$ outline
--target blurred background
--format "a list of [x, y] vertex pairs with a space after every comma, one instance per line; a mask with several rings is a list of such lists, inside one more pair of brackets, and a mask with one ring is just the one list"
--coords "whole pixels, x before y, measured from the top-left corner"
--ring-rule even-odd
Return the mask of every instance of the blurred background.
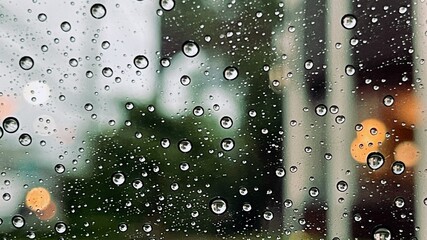
[[426, 236], [427, 192], [423, 143], [425, 139], [423, 79], [426, 23], [424, 17], [427, 3], [416, 1], [365, 1], [345, 2], [333, 0], [313, 2], [297, 0], [211, 1], [162, 0], [158, 1], [26, 1], [0, 3], [0, 69], [0, 169], [0, 236], [4, 239], [347, 239], [421, 239]]

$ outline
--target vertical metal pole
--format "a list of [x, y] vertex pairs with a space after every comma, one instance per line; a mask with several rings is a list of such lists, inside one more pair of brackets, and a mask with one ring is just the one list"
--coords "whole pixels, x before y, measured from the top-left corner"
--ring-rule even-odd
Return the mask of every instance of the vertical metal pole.
[[416, 86], [417, 91], [416, 96], [420, 99], [421, 105], [422, 117], [418, 122], [416, 126], [415, 139], [419, 146], [421, 153], [419, 161], [415, 168], [415, 201], [414, 205], [415, 211], [415, 226], [419, 227], [419, 231], [416, 231], [416, 237], [419, 239], [424, 239], [427, 235], [427, 207], [424, 203], [424, 199], [427, 198], [427, 157], [426, 152], [427, 132], [426, 134], [427, 123], [425, 117], [427, 98], [427, 93], [425, 90], [425, 83], [427, 76], [427, 65], [422, 63], [427, 57], [427, 38], [425, 34], [427, 30], [426, 16], [427, 12], [427, 1], [417, 0], [412, 1], [413, 14], [412, 18], [413, 36], [412, 41], [414, 50], [413, 59], [413, 82]]
[[[342, 25], [342, 17], [352, 12], [351, 1], [326, 0], [326, 65], [327, 63], [326, 76], [327, 87], [326, 94], [326, 100], [327, 106], [335, 105], [339, 107], [339, 114], [334, 114], [328, 113], [327, 116], [326, 134], [327, 138], [327, 150], [333, 155], [332, 160], [326, 163], [326, 193], [328, 206], [327, 215], [327, 239], [331, 239], [335, 237], [342, 239], [349, 239], [352, 237], [351, 228], [352, 217], [351, 216], [351, 208], [353, 198], [351, 192], [356, 191], [355, 170], [355, 165], [350, 154], [350, 147], [354, 133], [355, 111], [355, 98], [352, 92], [354, 88], [354, 77], [346, 75], [346, 66], [351, 64], [351, 47], [349, 43], [351, 30], [346, 29]], [[337, 183], [344, 180], [348, 185], [348, 189], [344, 192], [337, 191]], [[341, 124], [337, 123], [336, 117], [340, 115], [345, 116], [345, 122]], [[339, 202], [338, 198], [344, 198], [344, 202]], [[341, 44], [340, 48], [335, 47], [337, 43]], [[346, 174], [347, 170], [350, 170], [350, 174]], [[347, 217], [343, 216], [348, 213]]]

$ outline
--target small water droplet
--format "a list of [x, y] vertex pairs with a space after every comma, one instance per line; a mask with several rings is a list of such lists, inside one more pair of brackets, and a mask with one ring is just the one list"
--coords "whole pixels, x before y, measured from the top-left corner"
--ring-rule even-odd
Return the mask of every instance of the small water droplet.
[[94, 17], [96, 19], [100, 19], [104, 17], [106, 15], [107, 11], [104, 5], [97, 3], [91, 7], [90, 12], [93, 18]]
[[143, 187], [143, 182], [141, 180], [137, 179], [132, 182], [132, 186], [137, 190]]
[[221, 141], [221, 148], [225, 151], [231, 151], [234, 147], [234, 140], [230, 138], [226, 138]]
[[19, 64], [22, 69], [25, 70], [29, 70], [34, 66], [34, 62], [32, 58], [28, 56], [26, 56], [22, 57], [19, 61]]
[[318, 196], [320, 192], [318, 188], [316, 187], [311, 187], [309, 190], [309, 195], [312, 197], [316, 197]]
[[203, 107], [199, 106], [196, 106], [193, 110], [193, 114], [196, 116], [202, 116], [204, 114], [204, 110]]
[[248, 191], [247, 188], [243, 187], [242, 186], [239, 190], [239, 193], [243, 196], [247, 195]]
[[8, 193], [4, 193], [2, 197], [4, 201], [9, 201], [11, 199], [11, 195]]
[[232, 127], [233, 126], [233, 122], [232, 118], [229, 117], [229, 116], [225, 116], [221, 118], [220, 123], [221, 127], [225, 129], [228, 129]]
[[128, 225], [124, 223], [120, 223], [118, 227], [119, 231], [124, 232], [126, 232], [128, 228], [127, 226]]
[[343, 124], [345, 121], [345, 116], [341, 115], [339, 115], [335, 118], [335, 122], [338, 124]]
[[160, 0], [160, 5], [162, 9], [166, 11], [170, 11], [174, 8], [175, 4], [175, 0]]
[[362, 219], [361, 215], [358, 213], [357, 212], [354, 216], [354, 220], [357, 222], [361, 221]]
[[219, 215], [224, 214], [227, 209], [227, 204], [225, 200], [221, 198], [217, 198], [212, 200], [211, 200], [210, 204], [210, 208], [213, 213]]
[[175, 182], [171, 184], [171, 188], [174, 192], [175, 191], [179, 189], [179, 187], [178, 183], [175, 183]]
[[19, 124], [18, 120], [14, 117], [7, 117], [3, 122], [3, 128], [6, 132], [11, 133], [12, 133], [16, 132], [19, 128]]
[[399, 13], [402, 14], [406, 13], [407, 11], [407, 7], [403, 6], [402, 5], [399, 9]]
[[25, 220], [22, 216], [18, 215], [14, 215], [16, 216], [12, 217], [12, 225], [16, 228], [18, 229], [23, 227], [25, 224]]
[[180, 83], [184, 86], [186, 86], [190, 84], [191, 82], [191, 78], [189, 76], [185, 75], [183, 75], [180, 79]]
[[184, 44], [182, 46], [182, 50], [185, 56], [186, 55], [188, 57], [193, 57], [197, 56], [200, 50], [198, 44], [195, 42], [191, 40], [184, 42]]
[[32, 137], [28, 134], [26, 133], [24, 133], [19, 136], [19, 141], [22, 146], [29, 146], [32, 142]]
[[387, 228], [381, 227], [374, 231], [373, 238], [376, 240], [391, 240], [391, 233]]
[[101, 43], [101, 47], [105, 50], [109, 48], [110, 46], [110, 42], [108, 41], [104, 41]]
[[356, 26], [357, 22], [357, 20], [355, 16], [350, 14], [348, 14], [343, 16], [341, 22], [343, 27], [347, 29], [352, 29]]
[[166, 138], [163, 138], [161, 141], [161, 146], [164, 148], [168, 148], [170, 145], [170, 140]]
[[328, 110], [326, 106], [324, 104], [320, 104], [315, 107], [315, 111], [318, 116], [325, 116]]
[[237, 69], [237, 68], [230, 66], [228, 67], [226, 67], [223, 73], [225, 79], [228, 80], [233, 80], [237, 78], [239, 74], [238, 70]]
[[171, 63], [169, 59], [167, 58], [162, 58], [160, 61], [161, 66], [166, 68], [170, 66]]
[[402, 197], [398, 197], [396, 198], [395, 198], [394, 202], [396, 207], [401, 208], [405, 205], [405, 202], [403, 198]]
[[102, 69], [102, 74], [106, 77], [111, 77], [113, 74], [113, 70], [111, 68], [107, 67], [106, 67]]
[[264, 212], [263, 215], [264, 219], [268, 221], [272, 220], [274, 217], [273, 213], [270, 211], [268, 210]]
[[144, 232], [148, 233], [152, 231], [152, 226], [150, 224], [146, 223], [147, 224], [144, 224], [142, 228]]
[[84, 105], [84, 109], [87, 111], [92, 111], [93, 109], [93, 105], [90, 103], [88, 103]]
[[71, 30], [71, 26], [70, 23], [65, 21], [66, 22], [62, 22], [60, 26], [63, 31], [65, 32], [69, 32]]
[[354, 66], [350, 65], [347, 65], [345, 68], [345, 73], [349, 76], [353, 76], [356, 72], [356, 68], [355, 70]]
[[144, 69], [148, 67], [149, 63], [148, 58], [143, 55], [139, 55], [134, 58], [134, 65], [139, 69]]
[[242, 210], [246, 212], [247, 212], [251, 211], [252, 207], [250, 203], [244, 203], [242, 207]]
[[284, 201], [284, 205], [287, 209], [288, 208], [292, 207], [293, 203], [293, 201], [289, 199], [287, 199]]
[[340, 111], [339, 110], [338, 106], [334, 105], [332, 105], [329, 109], [330, 113], [335, 114], [336, 114]]
[[381, 153], [377, 152], [371, 152], [367, 157], [367, 165], [373, 170], [377, 170], [383, 166], [384, 162], [385, 162], [384, 157]]
[[69, 62], [70, 66], [75, 67], [79, 66], [78, 65], [78, 61], [74, 58], [70, 59]]
[[404, 173], [405, 169], [405, 164], [403, 162], [399, 161], [395, 161], [394, 163], [393, 161], [392, 168], [392, 172], [397, 175], [399, 175], [403, 173]]
[[67, 228], [67, 225], [63, 222], [59, 222], [55, 224], [55, 228], [56, 232], [61, 234], [65, 232], [66, 232]]
[[178, 145], [179, 150], [184, 153], [185, 153], [189, 152], [192, 148], [192, 145], [190, 141], [188, 140], [181, 140]]
[[60, 174], [64, 173], [65, 171], [65, 166], [61, 164], [59, 164], [55, 165], [55, 168], [54, 168], [57, 173]]
[[184, 162], [183, 161], [180, 165], [180, 169], [183, 171], [185, 171], [189, 170], [190, 167], [188, 163]]
[[120, 172], [117, 172], [113, 174], [112, 179], [113, 183], [118, 186], [122, 185], [125, 181], [125, 176], [124, 174]]
[[383, 104], [387, 107], [391, 107], [394, 103], [394, 98], [390, 95], [386, 95], [388, 96], [385, 96], [383, 100]]
[[41, 12], [38, 16], [38, 20], [41, 22], [43, 22], [47, 20], [47, 18], [46, 14], [42, 13]]
[[337, 191], [344, 192], [348, 189], [348, 185], [347, 182], [343, 181], [339, 181], [337, 184], [337, 188], [339, 190]]
[[282, 167], [278, 167], [280, 168], [277, 168], [275, 172], [277, 177], [284, 177], [286, 174], [286, 172], [284, 168]]
[[305, 69], [308, 70], [312, 69], [314, 65], [313, 61], [311, 60], [307, 60], [304, 65]]

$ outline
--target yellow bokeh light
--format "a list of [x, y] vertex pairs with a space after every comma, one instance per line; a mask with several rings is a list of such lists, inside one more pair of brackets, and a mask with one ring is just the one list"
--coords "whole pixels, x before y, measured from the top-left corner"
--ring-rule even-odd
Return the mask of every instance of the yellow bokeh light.
[[32, 211], [43, 210], [47, 208], [51, 201], [50, 193], [45, 188], [41, 187], [37, 187], [32, 189], [27, 193], [25, 202], [27, 207]]

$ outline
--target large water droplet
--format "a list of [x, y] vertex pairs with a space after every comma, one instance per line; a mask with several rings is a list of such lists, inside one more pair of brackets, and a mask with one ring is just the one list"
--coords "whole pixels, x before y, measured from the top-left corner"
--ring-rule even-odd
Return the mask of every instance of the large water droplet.
[[23, 146], [29, 146], [32, 142], [32, 138], [29, 134], [25, 133], [24, 133], [20, 135], [19, 140], [20, 144]]
[[34, 62], [32, 58], [28, 56], [26, 56], [22, 57], [19, 61], [19, 64], [22, 69], [25, 70], [29, 70], [34, 66]]
[[43, 22], [47, 20], [47, 18], [46, 14], [42, 13], [41, 12], [38, 16], [38, 20], [41, 22]]
[[220, 123], [221, 127], [225, 128], [223, 129], [228, 129], [232, 127], [233, 126], [233, 122], [232, 118], [229, 117], [229, 116], [225, 116], [221, 118]]
[[162, 9], [166, 11], [170, 11], [174, 8], [175, 4], [175, 0], [160, 0], [160, 5]]
[[350, 65], [347, 65], [345, 68], [345, 73], [349, 76], [353, 76], [356, 72], [356, 68], [355, 70], [354, 66]]
[[399, 161], [395, 161], [392, 165], [392, 172], [397, 175], [399, 175], [403, 173], [404, 173], [405, 169], [405, 164], [403, 162]]
[[11, 195], [8, 193], [4, 193], [2, 197], [4, 201], [9, 201], [11, 199]]
[[107, 12], [105, 6], [101, 4], [97, 3], [93, 5], [90, 10], [92, 17], [96, 18], [94, 19], [99, 19], [103, 18], [106, 14]]
[[191, 82], [191, 78], [189, 76], [185, 75], [183, 75], [180, 79], [180, 83], [184, 86], [186, 86], [190, 84]]
[[382, 227], [375, 230], [373, 236], [374, 240], [391, 240], [391, 232], [386, 228]]
[[125, 176], [124, 174], [120, 172], [117, 172], [113, 174], [112, 179], [113, 183], [118, 186], [122, 185], [125, 181]]
[[381, 153], [377, 152], [371, 152], [367, 157], [367, 163], [369, 167], [373, 170], [377, 170], [383, 166], [384, 162], [385, 162], [384, 157]]
[[314, 65], [313, 61], [311, 60], [307, 60], [304, 65], [305, 69], [308, 70], [312, 69]]
[[113, 74], [113, 70], [111, 68], [107, 67], [106, 67], [102, 69], [102, 74], [106, 77], [111, 77]]
[[3, 122], [3, 127], [5, 131], [9, 133], [13, 133], [17, 131], [19, 128], [19, 124], [18, 120], [14, 117], [7, 117]]
[[284, 168], [282, 167], [278, 167], [280, 168], [277, 168], [275, 172], [277, 177], [284, 177], [286, 174], [286, 172]]
[[148, 59], [143, 55], [139, 55], [134, 58], [134, 65], [139, 69], [144, 69], [148, 67], [149, 63]]
[[189, 152], [192, 148], [192, 145], [190, 141], [188, 140], [181, 140], [178, 145], [179, 150], [184, 153], [185, 153]]
[[315, 111], [318, 116], [325, 116], [328, 110], [328, 109], [324, 104], [320, 104], [315, 107]]
[[204, 114], [204, 110], [203, 107], [199, 106], [196, 106], [193, 110], [193, 114], [196, 116], [202, 116]]
[[60, 26], [63, 31], [65, 32], [69, 32], [71, 30], [71, 26], [70, 23], [65, 21], [66, 22], [62, 22]]
[[56, 164], [54, 170], [55, 168], [55, 172], [58, 172], [56, 173], [61, 174], [65, 172], [65, 166], [61, 164]]
[[357, 20], [355, 16], [350, 14], [348, 14], [343, 16], [341, 22], [343, 27], [347, 29], [352, 29], [356, 26], [357, 22]]
[[221, 144], [221, 148], [225, 151], [231, 151], [234, 147], [234, 140], [230, 138], [226, 138], [222, 140]]
[[225, 200], [221, 198], [219, 198], [211, 200], [210, 204], [210, 208], [213, 213], [219, 215], [223, 214], [227, 209], [227, 204]]
[[67, 225], [63, 222], [59, 222], [55, 224], [55, 228], [56, 232], [61, 234], [65, 232], [67, 229]]
[[233, 80], [237, 78], [239, 74], [238, 69], [234, 67], [230, 66], [228, 67], [226, 67], [223, 73], [225, 79], [229, 80]]
[[186, 55], [188, 57], [193, 57], [197, 56], [200, 50], [198, 44], [195, 42], [191, 40], [184, 42], [183, 47], [182, 45], [182, 50], [185, 56]]
[[18, 215], [14, 215], [16, 216], [12, 217], [12, 225], [16, 228], [22, 228], [25, 224], [25, 220], [22, 216]]

